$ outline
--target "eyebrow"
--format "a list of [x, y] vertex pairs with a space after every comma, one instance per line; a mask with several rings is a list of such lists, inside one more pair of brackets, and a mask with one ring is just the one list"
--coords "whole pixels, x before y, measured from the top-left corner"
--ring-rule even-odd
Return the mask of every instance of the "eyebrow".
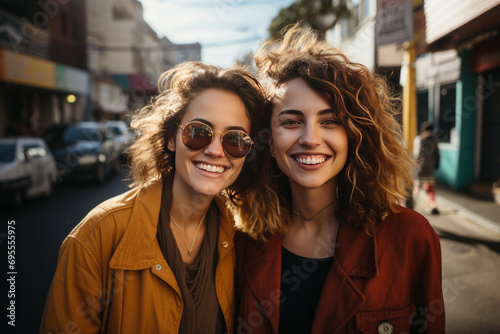
[[[213, 127], [214, 127], [212, 123], [204, 119], [200, 118], [195, 118], [188, 122], [194, 122], [194, 121], [203, 123], [207, 125], [213, 129]], [[246, 133], [247, 132], [245, 128], [240, 126], [230, 126], [225, 129], [225, 131], [234, 130], [238, 130], [242, 131]]]
[[[282, 115], [292, 115], [303, 116], [303, 112], [299, 110], [291, 109], [284, 109], [286, 110], [282, 110], [278, 115], [278, 117]], [[328, 114], [333, 113], [334, 110], [330, 108], [329, 108], [327, 109], [326, 109], [318, 111], [317, 115], [319, 116]]]

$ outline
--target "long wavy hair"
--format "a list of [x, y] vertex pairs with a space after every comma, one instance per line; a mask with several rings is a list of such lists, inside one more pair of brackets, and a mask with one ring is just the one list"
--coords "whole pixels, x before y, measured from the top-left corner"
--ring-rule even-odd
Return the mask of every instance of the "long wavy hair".
[[[241, 98], [251, 123], [251, 130], [249, 134], [256, 143], [247, 157], [241, 172], [236, 180], [224, 193], [233, 205], [229, 208], [237, 209], [241, 219], [253, 224], [261, 225], [269, 217], [276, 217], [274, 211], [279, 209], [277, 196], [264, 181], [261, 175], [267, 174], [261, 172], [265, 155], [259, 149], [258, 131], [265, 126], [265, 94], [258, 80], [242, 68], [234, 66], [228, 69], [224, 69], [214, 66], [206, 65], [200, 62], [185, 62], [161, 74], [158, 83], [158, 94], [151, 103], [142, 109], [140, 113], [133, 118], [131, 125], [138, 135], [138, 139], [131, 147], [128, 152], [131, 170], [130, 175], [133, 181], [131, 186], [144, 187], [163, 178], [168, 175], [175, 173], [175, 152], [170, 151], [167, 146], [170, 139], [175, 137], [178, 130], [178, 124], [193, 100], [202, 92], [208, 89], [218, 89], [235, 93]], [[263, 215], [256, 215], [254, 210], [259, 210]]]
[[[348, 138], [348, 156], [346, 164], [340, 174], [337, 192], [340, 204], [335, 214], [344, 224], [363, 227], [369, 235], [375, 230], [377, 223], [382, 221], [391, 211], [398, 212], [400, 208], [399, 204], [407, 197], [409, 190], [413, 188], [412, 161], [403, 145], [400, 124], [395, 120], [400, 113], [400, 100], [391, 96], [385, 80], [372, 74], [367, 67], [351, 61], [337, 49], [320, 39], [310, 29], [303, 29], [295, 25], [282, 33], [282, 37], [278, 41], [268, 40], [261, 47], [255, 57], [261, 80], [266, 90], [269, 103], [266, 123], [269, 127], [272, 111], [272, 99], [281, 85], [295, 78], [301, 78], [327, 101], [339, 116]], [[269, 180], [272, 187], [278, 189], [283, 215], [282, 224], [286, 225], [290, 218], [291, 193], [288, 178], [283, 175]], [[278, 176], [280, 172], [274, 162], [274, 174]], [[263, 226], [255, 229], [264, 232], [269, 228]]]

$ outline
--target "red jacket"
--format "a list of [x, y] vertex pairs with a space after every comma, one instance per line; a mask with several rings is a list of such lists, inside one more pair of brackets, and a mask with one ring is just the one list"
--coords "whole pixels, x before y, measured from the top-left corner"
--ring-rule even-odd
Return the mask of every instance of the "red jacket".
[[[340, 225], [338, 233], [334, 259], [326, 279], [316, 311], [311, 333], [390, 333], [393, 327], [393, 333], [444, 333], [445, 316], [441, 282], [441, 252], [438, 236], [425, 218], [412, 210], [402, 208], [400, 213], [389, 215], [378, 227], [373, 237], [368, 236], [363, 229]], [[281, 236], [275, 236], [267, 243], [260, 243], [238, 232], [235, 239], [236, 255], [236, 292], [238, 333], [278, 333], [281, 274]]]

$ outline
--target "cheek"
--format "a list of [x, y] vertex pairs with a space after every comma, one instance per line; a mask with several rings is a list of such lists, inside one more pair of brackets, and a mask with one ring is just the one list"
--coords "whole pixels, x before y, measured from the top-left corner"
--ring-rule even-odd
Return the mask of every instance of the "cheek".
[[270, 147], [270, 151], [273, 157], [275, 157], [280, 154], [283, 148], [283, 146], [286, 146], [286, 141], [287, 137], [281, 132], [279, 128], [277, 129], [273, 126], [272, 125], [271, 132], [271, 137], [269, 145]]
[[270, 146], [271, 151], [273, 155], [275, 158], [287, 153], [288, 149], [292, 146], [292, 142], [291, 144], [289, 136], [284, 136], [277, 133], [273, 138], [272, 146]]
[[232, 164], [235, 172], [235, 174], [239, 175], [241, 172], [243, 168], [245, 161], [245, 159], [239, 159], [235, 161], [234, 160]]

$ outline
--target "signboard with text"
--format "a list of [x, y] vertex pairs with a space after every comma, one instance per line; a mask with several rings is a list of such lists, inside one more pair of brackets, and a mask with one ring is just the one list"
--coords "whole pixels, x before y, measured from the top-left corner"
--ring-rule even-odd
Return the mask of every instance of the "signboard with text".
[[375, 29], [377, 46], [380, 46], [390, 44], [400, 44], [409, 41], [413, 38], [413, 0], [377, 0], [377, 11]]

